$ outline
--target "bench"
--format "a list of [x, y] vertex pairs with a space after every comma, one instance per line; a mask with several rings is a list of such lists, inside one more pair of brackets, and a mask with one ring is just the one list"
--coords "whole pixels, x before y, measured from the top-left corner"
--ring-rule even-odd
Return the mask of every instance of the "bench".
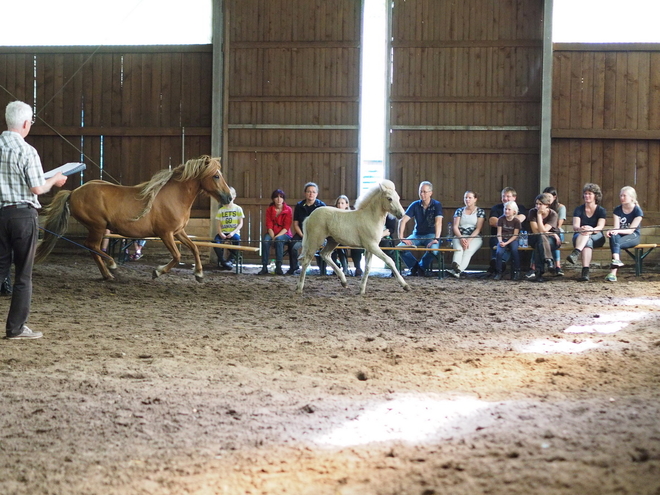
[[[255, 247], [229, 244], [221, 244], [207, 240], [208, 238], [203, 237], [189, 236], [190, 240], [198, 247], [207, 247], [229, 249], [236, 251], [235, 262], [235, 272], [238, 274], [243, 272], [243, 252], [258, 252], [259, 248]], [[122, 263], [126, 261], [125, 250], [139, 239], [131, 238], [115, 234], [108, 234], [103, 237], [110, 239], [110, 245], [109, 247], [110, 255], [114, 257], [114, 249], [118, 243], [120, 246], [120, 254], [119, 259]], [[162, 239], [158, 237], [145, 237], [144, 240], [162, 242]], [[181, 244], [179, 240], [175, 240], [175, 244]]]
[[[635, 276], [640, 276], [643, 270], [643, 261], [658, 245], [654, 243], [640, 243], [637, 246], [623, 249], [634, 261], [635, 271]], [[564, 244], [558, 249], [561, 251], [571, 251], [575, 248], [570, 244]], [[598, 248], [594, 248], [594, 251], [607, 250], [611, 249], [607, 246], [603, 246]], [[519, 250], [524, 251], [533, 251], [533, 248], [529, 247], [519, 247]], [[630, 251], [634, 249], [634, 252]]]

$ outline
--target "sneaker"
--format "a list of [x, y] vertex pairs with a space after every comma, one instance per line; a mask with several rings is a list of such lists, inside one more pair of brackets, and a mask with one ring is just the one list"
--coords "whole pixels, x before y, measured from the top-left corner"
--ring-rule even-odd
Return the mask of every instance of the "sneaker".
[[518, 271], [514, 270], [512, 275], [511, 280], [516, 281], [520, 281], [522, 278], [520, 271]]
[[220, 270], [225, 271], [231, 271], [233, 268], [230, 262], [224, 261], [225, 262], [220, 262], [219, 265]]
[[498, 281], [502, 280], [502, 274], [503, 273], [499, 272], [495, 274], [494, 279], [494, 280]]
[[281, 267], [276, 267], [275, 271], [275, 275], [284, 275], [284, 273]]
[[621, 260], [613, 259], [611, 261], [610, 267], [613, 268], [619, 268], [624, 266], [624, 264]]
[[607, 281], [610, 282], [615, 282], [617, 281], [617, 277], [615, 274], [611, 273], [605, 277], [606, 282]]
[[576, 264], [577, 261], [580, 253], [580, 251], [576, 249], [575, 248], [567, 258], [566, 261], [571, 264]]
[[295, 275], [295, 274], [299, 267], [295, 266], [296, 267], [290, 267], [288, 271], [287, 270], [286, 275], [291, 275], [289, 276]]
[[562, 277], [565, 275], [561, 267], [556, 267], [555, 270], [555, 276]]
[[459, 264], [456, 262], [452, 262], [452, 270], [460, 274], [461, 270]]
[[40, 338], [43, 336], [42, 332], [32, 331], [31, 329], [24, 325], [20, 334], [12, 336], [7, 336], [6, 339], [35, 339]]
[[453, 269], [450, 269], [446, 272], [450, 275], [451, 275], [456, 278], [460, 278], [460, 272], [458, 272]]
[[536, 279], [536, 275], [534, 271], [533, 270], [529, 270], [524, 276], [525, 279], [528, 280], [532, 281]]

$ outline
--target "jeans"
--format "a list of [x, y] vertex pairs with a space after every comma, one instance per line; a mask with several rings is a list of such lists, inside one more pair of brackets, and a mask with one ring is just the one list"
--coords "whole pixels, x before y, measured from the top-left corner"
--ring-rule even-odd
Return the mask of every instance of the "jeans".
[[529, 238], [530, 247], [534, 248], [533, 258], [535, 266], [535, 271], [538, 273], [544, 273], [545, 269], [545, 260], [550, 259], [554, 261], [553, 251], [559, 247], [555, 238], [554, 235], [550, 235], [532, 234]]
[[498, 244], [496, 250], [496, 269], [497, 273], [502, 273], [504, 270], [504, 257], [507, 251], [509, 252], [513, 262], [513, 270], [518, 271], [520, 270], [520, 254], [518, 250], [519, 246], [518, 238], [506, 246], [502, 247]]
[[[227, 239], [222, 240], [219, 234], [215, 236], [214, 242], [222, 244], [231, 244], [238, 245], [240, 241], [240, 234], [235, 234]], [[223, 248], [213, 248], [217, 256], [219, 262], [224, 262]], [[231, 258], [235, 258], [237, 251], [229, 249], [229, 255], [228, 260]]]
[[284, 234], [277, 236], [273, 239], [269, 234], [265, 234], [262, 245], [262, 265], [267, 267], [271, 245], [274, 245], [275, 249], [275, 254], [276, 262], [281, 264], [283, 259], [284, 249], [285, 243], [287, 243], [292, 239], [288, 234]]
[[[421, 235], [414, 233], [410, 236], [406, 238], [412, 241], [414, 246], [421, 247], [426, 247], [430, 240], [435, 238], [435, 234], [427, 234]], [[435, 252], [427, 251], [419, 262], [420, 267], [425, 270], [429, 269], [434, 258], [437, 259], [437, 253]], [[401, 257], [407, 266], [411, 268], [418, 262], [412, 251], [403, 251]], [[437, 240], [429, 247], [434, 248], [438, 248], [439, 244]], [[398, 246], [405, 246], [407, 245], [401, 242]]]
[[610, 242], [610, 247], [612, 254], [620, 254], [621, 249], [625, 249], [634, 247], [638, 245], [640, 241], [640, 235], [637, 231], [632, 234], [624, 235], [617, 234], [613, 235], [609, 238]]

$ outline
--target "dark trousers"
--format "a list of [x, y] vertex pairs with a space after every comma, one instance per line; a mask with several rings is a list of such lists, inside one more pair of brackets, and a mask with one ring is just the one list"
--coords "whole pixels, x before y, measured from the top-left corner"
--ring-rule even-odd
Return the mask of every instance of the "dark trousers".
[[[215, 235], [214, 242], [222, 244], [229, 244], [238, 245], [240, 242], [240, 234], [235, 234], [228, 239], [221, 239], [219, 235]], [[213, 248], [217, 256], [219, 262], [224, 262], [224, 248]], [[227, 262], [231, 259], [235, 259], [237, 250], [228, 249], [228, 255]]]
[[23, 326], [27, 321], [30, 311], [32, 292], [32, 273], [38, 237], [38, 215], [36, 210], [32, 208], [5, 208], [0, 211], [0, 278], [4, 279], [10, 272], [12, 260], [15, 266], [15, 277], [11, 303], [6, 323], [6, 333], [8, 337], [20, 334]]

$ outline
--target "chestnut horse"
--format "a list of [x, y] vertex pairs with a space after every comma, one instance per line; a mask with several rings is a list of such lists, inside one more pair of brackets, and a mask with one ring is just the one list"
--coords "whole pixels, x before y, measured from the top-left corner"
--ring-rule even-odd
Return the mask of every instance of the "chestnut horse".
[[69, 213], [88, 229], [88, 236], [84, 243], [89, 250], [104, 279], [110, 280], [114, 278], [110, 271], [117, 268], [115, 261], [100, 250], [106, 230], [131, 238], [160, 237], [174, 258], [166, 265], [160, 266], [153, 271], [153, 279], [167, 272], [179, 262], [181, 256], [174, 239], [179, 241], [193, 253], [195, 259], [194, 274], [197, 281], [201, 282], [203, 278], [202, 264], [197, 246], [188, 237], [184, 229], [189, 220], [192, 205], [199, 192], [203, 190], [222, 204], [228, 204], [232, 199], [228, 186], [221, 173], [220, 159], [202, 155], [171, 170], [163, 170], [155, 174], [150, 181], [134, 186], [117, 185], [100, 180], [92, 180], [72, 191], [59, 191], [46, 209], [45, 234], [36, 254], [36, 262], [42, 261], [52, 250], [56, 242], [67, 230]]

